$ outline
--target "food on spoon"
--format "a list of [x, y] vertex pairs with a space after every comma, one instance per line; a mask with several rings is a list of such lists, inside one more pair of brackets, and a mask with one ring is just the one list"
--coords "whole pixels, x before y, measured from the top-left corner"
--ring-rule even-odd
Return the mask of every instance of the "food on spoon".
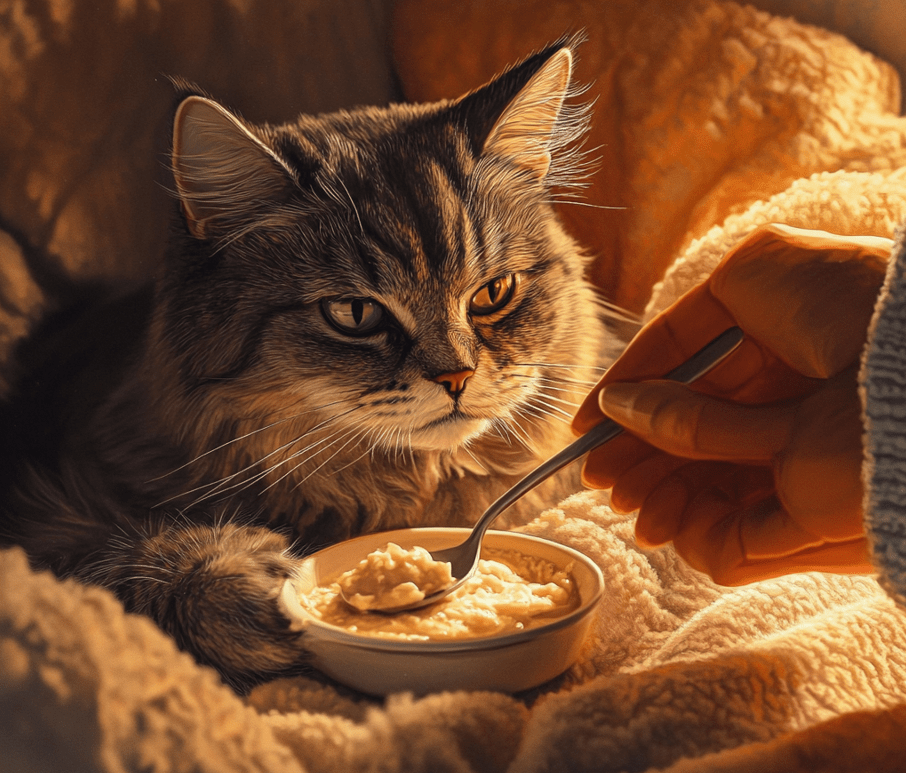
[[359, 610], [389, 610], [414, 604], [428, 596], [453, 584], [450, 562], [435, 561], [425, 548], [417, 547], [408, 550], [390, 541], [384, 548], [372, 552], [353, 569], [342, 575], [337, 582], [347, 602]]

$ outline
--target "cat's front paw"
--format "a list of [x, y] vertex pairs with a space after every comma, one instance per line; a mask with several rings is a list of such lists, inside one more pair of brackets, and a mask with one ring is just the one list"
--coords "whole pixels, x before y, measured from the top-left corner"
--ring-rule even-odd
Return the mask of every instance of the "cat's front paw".
[[[213, 666], [234, 687], [241, 690], [267, 677], [281, 673], [305, 661], [300, 634], [290, 630], [290, 622], [279, 608], [278, 597], [286, 579], [291, 576], [296, 562], [288, 553], [288, 542], [283, 536], [264, 528], [227, 523], [219, 526], [188, 526], [168, 529], [145, 542], [141, 562], [148, 568], [131, 583], [131, 608], [149, 615], [200, 663]], [[152, 577], [150, 570], [152, 565], [158, 568]]]

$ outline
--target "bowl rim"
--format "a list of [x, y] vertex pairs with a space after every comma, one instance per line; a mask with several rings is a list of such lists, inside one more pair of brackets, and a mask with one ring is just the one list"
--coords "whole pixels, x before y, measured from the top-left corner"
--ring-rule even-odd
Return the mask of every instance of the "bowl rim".
[[[600, 568], [586, 555], [574, 548], [544, 537], [512, 531], [490, 529], [484, 539], [500, 537], [539, 543], [552, 547], [584, 566], [594, 576], [594, 587], [588, 598], [581, 598], [578, 606], [566, 615], [528, 629], [504, 634], [452, 640], [400, 640], [355, 633], [317, 618], [303, 609], [293, 597], [285, 602], [293, 609], [297, 608], [303, 614], [291, 616], [303, 634], [316, 635], [324, 641], [372, 650], [400, 653], [441, 653], [497, 650], [525, 642], [575, 624], [595, 611], [604, 591], [604, 579]], [[428, 532], [435, 534], [446, 533], [464, 535], [472, 530], [465, 527], [413, 527], [372, 533], [326, 547], [305, 557], [300, 563], [313, 562], [320, 556], [354, 540], [379, 537], [392, 541], [393, 534]], [[284, 593], [292, 594], [291, 579], [284, 585]]]

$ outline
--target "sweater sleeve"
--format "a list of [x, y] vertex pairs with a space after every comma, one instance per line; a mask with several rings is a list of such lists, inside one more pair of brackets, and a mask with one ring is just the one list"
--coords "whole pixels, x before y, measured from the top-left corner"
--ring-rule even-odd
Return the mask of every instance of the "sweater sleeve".
[[899, 234], [871, 323], [860, 376], [865, 425], [865, 460], [863, 468], [865, 524], [880, 582], [900, 605], [906, 606], [906, 227]]

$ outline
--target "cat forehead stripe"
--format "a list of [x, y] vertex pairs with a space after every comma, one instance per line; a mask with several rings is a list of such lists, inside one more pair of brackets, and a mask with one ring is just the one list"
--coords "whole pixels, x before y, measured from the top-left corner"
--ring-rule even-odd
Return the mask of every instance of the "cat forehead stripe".
[[432, 160], [426, 166], [425, 175], [431, 184], [438, 215], [438, 229], [440, 238], [437, 246], [443, 250], [443, 255], [432, 256], [438, 261], [444, 263], [448, 271], [459, 271], [470, 248], [467, 239], [467, 232], [471, 231], [469, 220], [462, 199], [455, 189], [448, 175], [438, 162]]

